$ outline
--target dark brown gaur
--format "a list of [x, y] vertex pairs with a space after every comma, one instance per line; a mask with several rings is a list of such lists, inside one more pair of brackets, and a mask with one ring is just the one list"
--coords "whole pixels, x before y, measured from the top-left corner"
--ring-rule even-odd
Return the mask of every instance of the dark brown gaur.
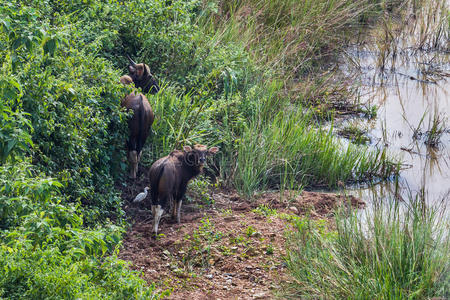
[[[130, 167], [130, 177], [135, 179], [137, 174], [138, 166], [140, 160], [142, 149], [149, 134], [151, 126], [154, 120], [154, 115], [147, 98], [141, 93], [137, 94], [131, 93], [124, 98], [121, 103], [121, 106], [133, 111], [133, 116], [128, 120], [129, 136], [126, 144], [127, 148], [127, 156]], [[120, 82], [126, 85], [130, 84], [132, 81], [131, 77], [125, 75], [120, 78]]]
[[208, 155], [213, 155], [219, 151], [218, 147], [213, 147], [208, 150], [207, 146], [197, 144], [192, 148], [189, 146], [184, 146], [183, 151], [177, 150], [173, 151], [168, 156], [158, 159], [151, 167], [149, 173], [150, 180], [151, 206], [153, 218], [153, 232], [155, 236], [157, 235], [159, 222], [164, 211], [171, 202], [172, 204], [172, 218], [177, 220], [177, 223], [180, 223], [180, 215], [182, 200], [186, 191], [187, 185], [190, 180], [202, 172], [204, 164]]
[[146, 94], [150, 92], [151, 94], [155, 94], [159, 92], [160, 88], [157, 81], [155, 77], [151, 74], [149, 66], [143, 63], [138, 64], [133, 61], [130, 56], [127, 56], [131, 64], [128, 66], [129, 72], [129, 76], [131, 77], [137, 88], [141, 88], [144, 93]]

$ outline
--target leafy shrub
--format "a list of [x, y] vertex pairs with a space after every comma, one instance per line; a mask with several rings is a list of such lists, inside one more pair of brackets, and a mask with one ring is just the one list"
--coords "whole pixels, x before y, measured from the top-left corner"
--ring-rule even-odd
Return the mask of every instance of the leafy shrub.
[[113, 299], [136, 298], [154, 298], [153, 287], [146, 287], [145, 282], [128, 269], [115, 255], [108, 256], [117, 251], [123, 230], [117, 226], [109, 224], [93, 229], [83, 228], [83, 217], [75, 207], [64, 203], [62, 195], [59, 191], [62, 185], [54, 179], [43, 177], [27, 163], [14, 164], [5, 164], [0, 169], [0, 237], [0, 297], [17, 298], [49, 299], [72, 298], [98, 298], [106, 296]]
[[2, 153], [21, 149], [30, 144], [29, 134], [35, 146], [32, 154], [34, 163], [47, 173], [59, 179], [71, 202], [82, 202], [89, 210], [93, 221], [102, 213], [114, 214], [119, 206], [119, 199], [113, 188], [114, 181], [120, 177], [125, 166], [121, 159], [124, 155], [124, 142], [127, 132], [124, 115], [119, 109], [119, 102], [124, 93], [116, 83], [119, 75], [108, 63], [83, 49], [77, 49], [76, 39], [71, 39], [71, 30], [66, 28], [59, 30], [50, 26], [51, 20], [46, 19], [42, 20], [39, 10], [25, 5], [19, 11], [10, 3], [5, 5], [1, 11], [2, 15], [10, 25], [2, 27], [1, 35], [7, 42], [5, 59], [0, 73], [3, 79], [0, 83], [3, 98], [2, 109], [10, 115], [14, 114], [17, 125], [14, 130], [7, 128], [9, 118], [4, 118], [3, 134], [8, 140], [6, 146], [2, 146]]

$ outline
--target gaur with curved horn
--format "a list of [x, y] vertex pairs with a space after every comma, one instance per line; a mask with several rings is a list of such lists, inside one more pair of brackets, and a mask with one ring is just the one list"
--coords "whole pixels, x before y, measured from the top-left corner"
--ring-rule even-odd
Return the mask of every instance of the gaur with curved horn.
[[149, 66], [143, 63], [135, 63], [128, 54], [127, 56], [129, 61], [130, 61], [130, 65], [128, 66], [129, 74], [135, 84], [136, 88], [142, 88], [143, 93], [148, 93], [155, 94], [159, 92], [160, 88], [157, 81], [155, 77], [151, 74]]
[[136, 65], [136, 64], [127, 53], [127, 57], [133, 67], [137, 66]]

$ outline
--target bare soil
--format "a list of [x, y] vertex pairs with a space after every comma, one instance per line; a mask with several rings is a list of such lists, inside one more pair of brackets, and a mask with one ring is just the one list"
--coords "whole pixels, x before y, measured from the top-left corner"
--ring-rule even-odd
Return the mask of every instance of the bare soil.
[[122, 196], [127, 204], [125, 210], [133, 224], [124, 238], [123, 247], [120, 252], [120, 257], [125, 260], [131, 262], [131, 268], [142, 272], [142, 277], [150, 284], [154, 283], [158, 291], [171, 290], [170, 299], [273, 299], [284, 283], [290, 280], [283, 258], [286, 254], [286, 230], [290, 229], [290, 219], [295, 215], [308, 215], [313, 218], [331, 218], [335, 207], [345, 202], [344, 198], [348, 199], [352, 206], [360, 207], [365, 206], [363, 202], [352, 196], [345, 197], [335, 194], [308, 192], [297, 193], [285, 191], [282, 198], [280, 192], [266, 193], [250, 201], [241, 198], [234, 191], [212, 190], [210, 195], [214, 202], [206, 205], [199, 200], [194, 200], [182, 206], [181, 224], [175, 224], [166, 213], [160, 222], [160, 235], [155, 239], [151, 235], [152, 221], [149, 203], [144, 203], [137, 205], [131, 203], [132, 199], [144, 189], [145, 176], [141, 176], [131, 187], [122, 187]]

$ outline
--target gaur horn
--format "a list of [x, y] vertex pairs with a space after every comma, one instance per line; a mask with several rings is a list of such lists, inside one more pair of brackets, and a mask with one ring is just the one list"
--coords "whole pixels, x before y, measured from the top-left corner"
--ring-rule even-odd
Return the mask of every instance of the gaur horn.
[[127, 53], [127, 57], [130, 62], [132, 66], [135, 66], [136, 64]]

